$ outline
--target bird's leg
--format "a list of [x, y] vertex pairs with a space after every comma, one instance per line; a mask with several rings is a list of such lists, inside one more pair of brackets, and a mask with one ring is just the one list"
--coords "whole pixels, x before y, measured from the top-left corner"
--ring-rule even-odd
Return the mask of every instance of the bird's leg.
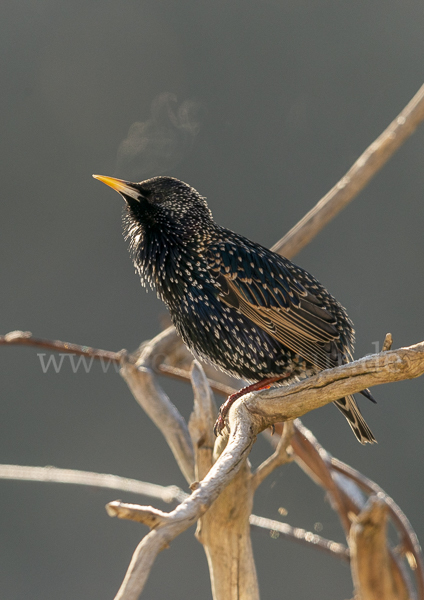
[[250, 392], [269, 388], [273, 383], [289, 377], [293, 374], [290, 372], [285, 374], [263, 379], [248, 386], [244, 387], [237, 392], [230, 395], [225, 402], [220, 406], [219, 414], [214, 426], [214, 431], [216, 437], [221, 433], [225, 426], [225, 419], [232, 404], [243, 395]]

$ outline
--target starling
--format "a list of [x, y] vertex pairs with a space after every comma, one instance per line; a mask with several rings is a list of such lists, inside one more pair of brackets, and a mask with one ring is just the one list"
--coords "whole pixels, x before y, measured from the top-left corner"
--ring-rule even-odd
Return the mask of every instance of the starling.
[[[125, 200], [124, 227], [135, 267], [140, 276], [142, 285], [154, 288], [169, 310], [172, 321], [184, 342], [193, 353], [226, 373], [254, 384], [241, 391], [264, 388], [275, 382], [289, 383], [352, 360], [354, 341], [353, 325], [342, 305], [310, 274], [287, 259], [246, 238], [216, 224], [205, 200], [195, 189], [179, 180], [171, 177], [155, 177], [139, 183], [133, 183], [111, 177], [93, 176], [119, 192]], [[376, 442], [352, 395], [334, 401], [347, 420], [355, 435], [362, 444]], [[222, 406], [215, 428], [216, 434], [222, 430], [226, 413], [235, 395]], [[363, 395], [373, 400], [369, 390], [363, 390]]]

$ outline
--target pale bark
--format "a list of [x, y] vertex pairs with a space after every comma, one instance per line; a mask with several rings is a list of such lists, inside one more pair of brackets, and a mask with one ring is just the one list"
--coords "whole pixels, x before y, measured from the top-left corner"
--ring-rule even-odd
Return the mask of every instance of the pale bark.
[[[175, 485], [164, 486], [109, 474], [105, 474], [69, 469], [63, 469], [51, 466], [42, 467], [0, 464], [0, 479], [5, 479], [32, 482], [55, 483], [87, 486], [91, 488], [99, 487], [118, 490], [150, 497], [168, 503], [176, 501], [180, 502], [190, 496]], [[249, 518], [250, 524], [253, 529], [269, 534], [276, 538], [288, 539], [309, 547], [317, 549], [345, 561], [349, 561], [349, 551], [344, 545], [325, 538], [302, 528], [292, 526], [282, 522], [251, 514]], [[129, 518], [135, 521], [139, 520], [136, 515], [139, 505], [129, 505], [118, 501], [109, 504], [115, 507], [112, 511], [113, 515], [122, 518]], [[134, 513], [135, 519], [131, 518]]]
[[[116, 600], [133, 600], [141, 592], [152, 564], [152, 553], [157, 553], [168, 545], [170, 541], [202, 517], [240, 470], [247, 468], [246, 459], [257, 434], [275, 422], [289, 420], [326, 404], [345, 395], [357, 392], [369, 385], [416, 377], [424, 372], [424, 342], [411, 347], [369, 356], [355, 362], [322, 372], [318, 375], [292, 385], [248, 394], [234, 403], [229, 412], [228, 418], [230, 433], [228, 443], [223, 452], [204, 479], [195, 488], [191, 496], [170, 513], [161, 513], [161, 522], [141, 543], [136, 552], [136, 559], [132, 561]], [[251, 498], [249, 486], [251, 482], [250, 473], [242, 471], [238, 485], [242, 485], [243, 496], [238, 497], [234, 509], [243, 512], [249, 504]], [[236, 562], [250, 564], [250, 549], [245, 541]], [[235, 521], [233, 528], [237, 532], [237, 524], [242, 522], [241, 518]], [[140, 506], [140, 511], [145, 512], [152, 509]], [[246, 533], [246, 529], [238, 531], [240, 535]], [[235, 494], [225, 500], [231, 502]], [[247, 548], [248, 556], [242, 553]], [[218, 595], [221, 589], [215, 588]], [[223, 524], [226, 517], [224, 511]], [[213, 573], [212, 580], [216, 581]]]
[[[259, 592], [250, 534], [249, 518], [252, 510], [254, 490], [249, 462], [245, 460], [239, 471], [198, 523], [196, 537], [203, 546], [208, 560], [212, 591], [214, 600], [259, 600]], [[195, 454], [196, 476], [199, 480], [205, 478], [213, 463], [213, 450], [215, 442], [213, 427], [217, 412], [205, 374], [200, 364], [195, 360], [191, 375], [194, 394], [194, 409], [189, 422], [189, 427]]]
[[[136, 356], [126, 357], [124, 352], [113, 353], [68, 343], [34, 338], [29, 332], [14, 332], [0, 337], [0, 344], [15, 344], [30, 345], [83, 355], [123, 364], [121, 372], [137, 400], [165, 436], [184, 475], [194, 490], [173, 512], [165, 513], [151, 507], [140, 507], [119, 502], [110, 503], [107, 508], [112, 515], [142, 521], [153, 529], [139, 544], [117, 596], [121, 600], [135, 600], [142, 589], [157, 555], [174, 538], [203, 516], [202, 525], [208, 522], [210, 505], [224, 524], [229, 523], [227, 505], [241, 514], [234, 531], [239, 531], [245, 541], [243, 547], [250, 543], [246, 525], [254, 487], [246, 458], [257, 433], [279, 421], [288, 421], [340, 397], [369, 386], [420, 376], [424, 371], [424, 343], [412, 347], [364, 358], [360, 361], [324, 372], [306, 381], [283, 388], [250, 394], [240, 399], [231, 409], [228, 418], [231, 433], [226, 447], [217, 461], [206, 475], [207, 466], [212, 460], [211, 442], [192, 434], [192, 445], [187, 426], [178, 411], [157, 384], [152, 372], [156, 371], [187, 380], [191, 358], [171, 327], [152, 342], [142, 346]], [[290, 258], [308, 243], [359, 192], [424, 118], [424, 86], [380, 137], [369, 147], [341, 180], [273, 249]], [[296, 459], [313, 478], [326, 489], [346, 531], [350, 529], [349, 509], [358, 515], [360, 502], [360, 483], [353, 485], [354, 477], [339, 466], [339, 473], [328, 454], [311, 441], [301, 424], [297, 423], [291, 443]], [[419, 545], [398, 512], [391, 506], [388, 497], [383, 498], [393, 521], [401, 525], [405, 544], [415, 564], [420, 600], [424, 598], [423, 568]], [[230, 578], [234, 593], [240, 589], [243, 570], [253, 559], [235, 548], [234, 576]], [[215, 389], [220, 393], [229, 393], [238, 385], [236, 380], [205, 367]], [[396, 599], [404, 598], [408, 585], [392, 552], [386, 552], [400, 592]], [[256, 473], [256, 485], [286, 457], [281, 449]], [[211, 524], [207, 551], [215, 557], [219, 542], [214, 541]], [[221, 514], [218, 495], [222, 492], [230, 496]], [[218, 557], [211, 559], [212, 570], [226, 569]], [[213, 576], [215, 594], [225, 594], [219, 588], [219, 572]], [[221, 437], [215, 448], [215, 455], [219, 454], [226, 441]], [[199, 536], [209, 537], [208, 527], [204, 527]], [[244, 496], [234, 502], [235, 488]], [[393, 600], [387, 587], [385, 600]], [[361, 535], [357, 531], [355, 541], [359, 545]], [[197, 384], [207, 388], [205, 380]], [[195, 477], [204, 479], [199, 483], [194, 481]], [[358, 578], [358, 588], [364, 587]], [[230, 495], [231, 485], [236, 486]], [[384, 349], [390, 347], [389, 339]]]
[[32, 481], [51, 483], [53, 482], [58, 483], [70, 484], [112, 489], [138, 494], [161, 500], [167, 503], [183, 500], [187, 495], [176, 485], [164, 486], [119, 476], [71, 469], [63, 469], [50, 466], [41, 467], [0, 464], [0, 479]]
[[373, 496], [355, 519], [350, 530], [349, 541], [351, 560], [351, 567], [353, 579], [358, 600], [409, 600], [410, 596], [399, 573], [393, 567], [387, 541], [388, 508], [384, 501]]

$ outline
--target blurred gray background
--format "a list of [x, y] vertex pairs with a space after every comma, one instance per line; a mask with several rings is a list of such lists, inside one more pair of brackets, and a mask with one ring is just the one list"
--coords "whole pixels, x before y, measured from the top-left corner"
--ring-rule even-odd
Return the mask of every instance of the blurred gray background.
[[[93, 172], [138, 180], [160, 173], [175, 176], [195, 186], [207, 198], [217, 221], [269, 247], [310, 209], [404, 106], [423, 82], [424, 8], [421, 0], [336, 2], [321, 0], [243, 0], [210, 2], [186, 0], [103, 1], [3, 0], [0, 11], [1, 97], [0, 333], [22, 328], [42, 337], [60, 339], [111, 350], [132, 349], [158, 332], [165, 309], [154, 295], [141, 289], [121, 234], [121, 201], [118, 195], [90, 177]], [[56, 466], [114, 473], [157, 483], [186, 486], [166, 445], [112, 367], [105, 375], [99, 364], [74, 374], [67, 360], [59, 373], [42, 371], [36, 348], [1, 347], [0, 460], [4, 463]], [[397, 347], [423, 341], [424, 131], [421, 127], [353, 203], [294, 260], [314, 274], [348, 309], [357, 329], [357, 357], [373, 352], [389, 330]], [[108, 518], [103, 505], [112, 499], [141, 500], [129, 494], [71, 486], [4, 481], [0, 483], [0, 597], [10, 600], [57, 598], [63, 600], [113, 598], [135, 547], [146, 530], [135, 524]], [[378, 406], [360, 400], [364, 413], [380, 444], [361, 448], [338, 412], [330, 405], [303, 418], [327, 450], [375, 480], [401, 505], [423, 541], [423, 379], [373, 389]], [[320, 553], [254, 532], [253, 540], [263, 598], [344, 599], [353, 595], [348, 567]], [[322, 493], [294, 464], [274, 473], [256, 496], [255, 513], [279, 519], [278, 507], [285, 507], [289, 524], [309, 528], [321, 522], [323, 536], [342, 541], [342, 532]], [[159, 557], [146, 588], [145, 598], [210, 598], [206, 561], [192, 528]], [[167, 380], [162, 383], [184, 415], [189, 415], [192, 400], [189, 386]], [[270, 450], [260, 439], [251, 454], [255, 466]]]

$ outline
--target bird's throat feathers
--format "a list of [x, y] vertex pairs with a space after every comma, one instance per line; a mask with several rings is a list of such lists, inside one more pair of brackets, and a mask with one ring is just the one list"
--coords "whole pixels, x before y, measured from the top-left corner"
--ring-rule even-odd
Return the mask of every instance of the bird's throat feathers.
[[147, 227], [132, 217], [130, 212], [126, 211], [123, 218], [125, 239], [129, 242], [129, 247], [135, 268], [140, 277], [142, 286], [151, 288], [156, 290], [159, 297], [169, 306], [174, 302], [179, 293], [183, 293], [195, 282], [202, 278], [202, 271], [206, 273], [206, 268], [203, 264], [202, 251], [208, 243], [208, 237], [200, 228], [189, 237], [181, 235], [177, 228]]

